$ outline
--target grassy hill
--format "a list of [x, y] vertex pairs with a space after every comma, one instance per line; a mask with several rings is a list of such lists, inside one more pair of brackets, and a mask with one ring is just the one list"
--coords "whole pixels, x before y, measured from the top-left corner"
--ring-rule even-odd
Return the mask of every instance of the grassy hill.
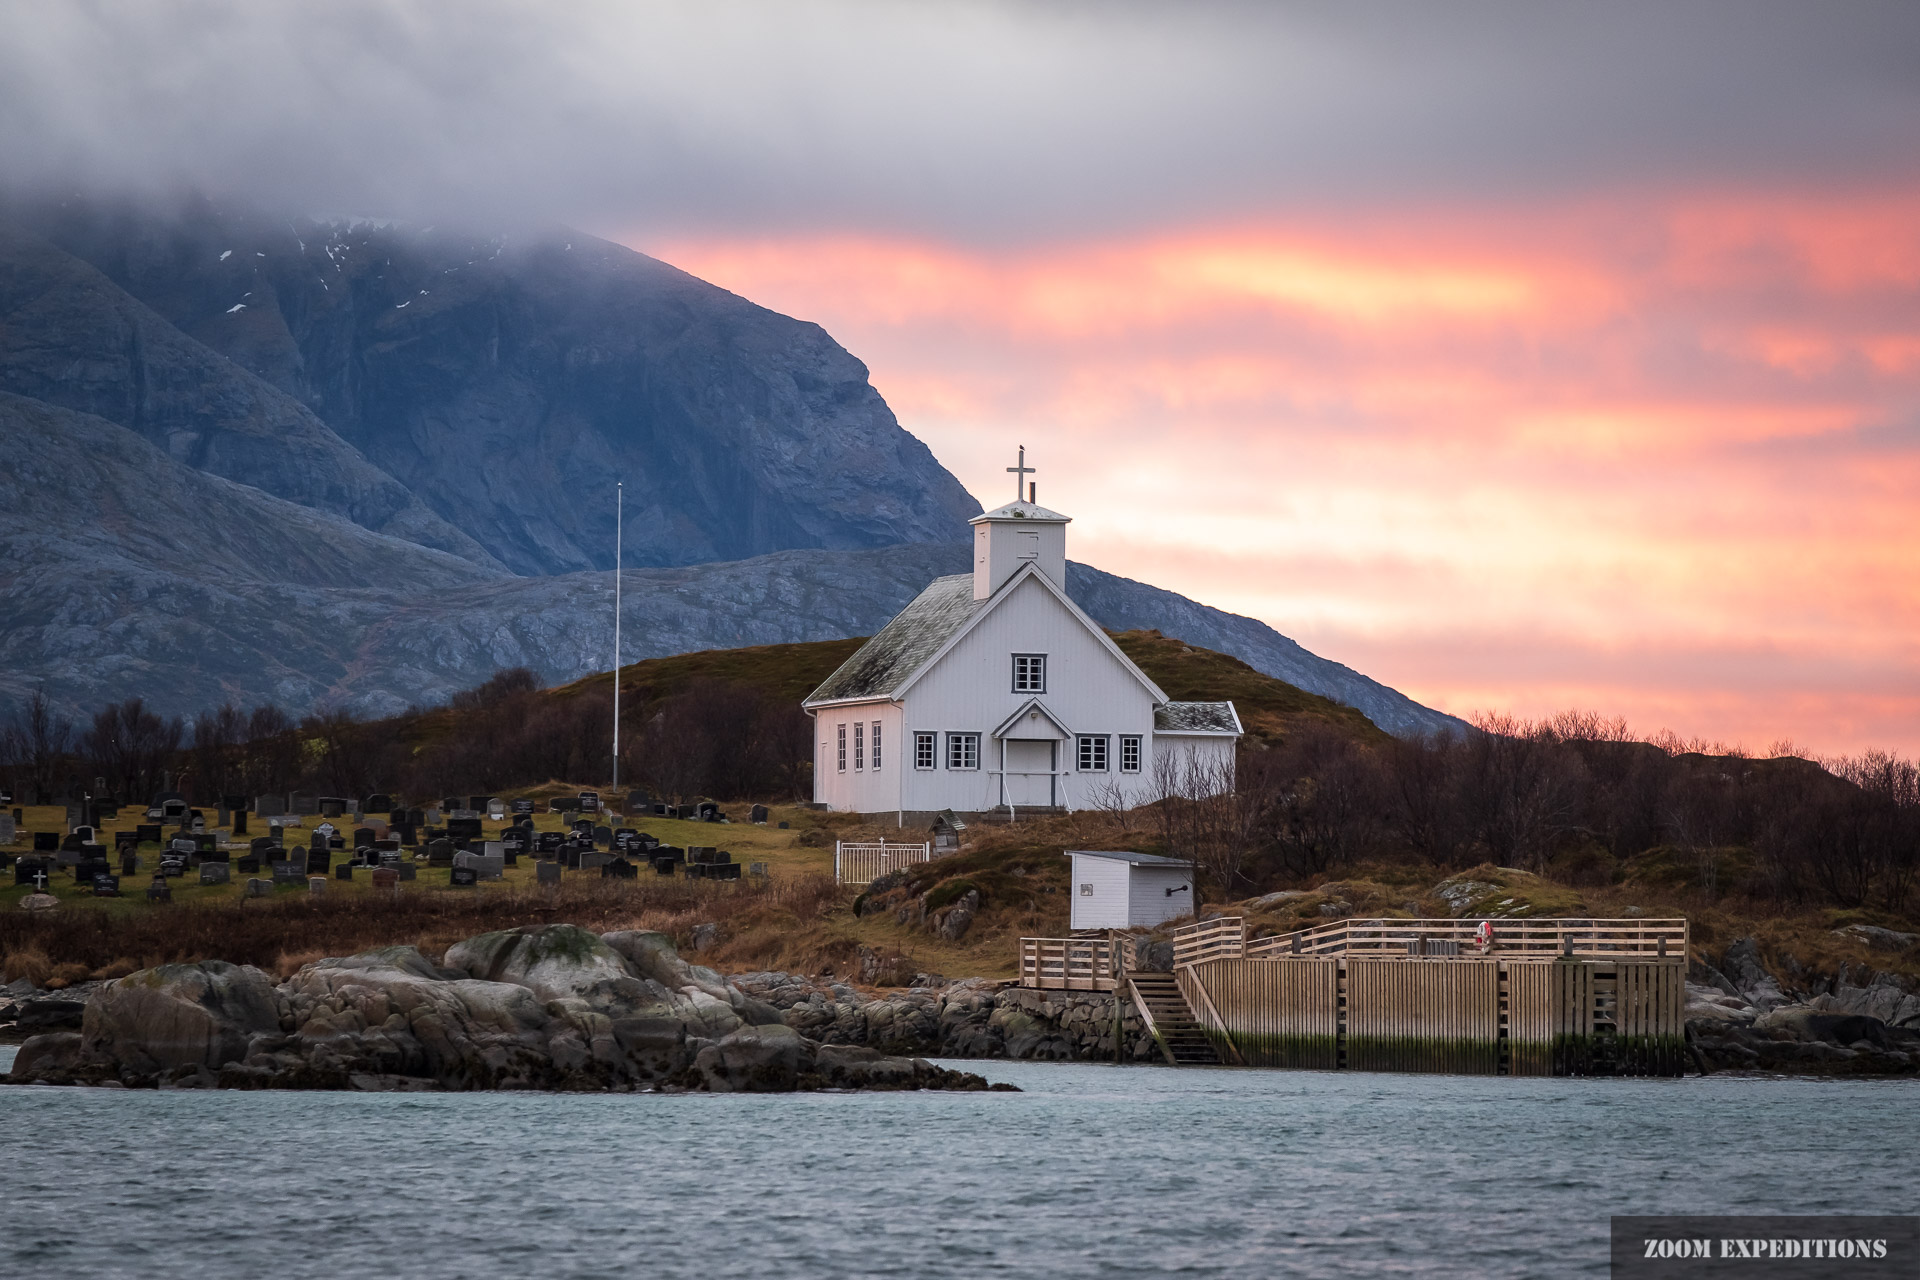
[[[1277, 742], [1306, 720], [1335, 726], [1369, 742], [1389, 737], [1359, 711], [1261, 673], [1239, 659], [1149, 630], [1110, 633], [1123, 652], [1176, 701], [1234, 701], [1250, 738]], [[636, 706], [680, 694], [697, 681], [708, 680], [745, 685], [797, 703], [858, 649], [864, 637], [840, 640], [711, 650], [637, 662], [621, 668], [621, 698]], [[608, 688], [610, 674], [601, 673], [546, 691], [549, 698], [568, 699]]]

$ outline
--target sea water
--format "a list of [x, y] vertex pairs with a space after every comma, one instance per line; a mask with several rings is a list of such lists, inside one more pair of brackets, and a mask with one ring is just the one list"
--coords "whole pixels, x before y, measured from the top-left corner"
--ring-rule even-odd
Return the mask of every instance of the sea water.
[[950, 1064], [1018, 1085], [1024, 1093], [908, 1093], [733, 1096], [261, 1093], [0, 1087], [6, 1228], [0, 1231], [0, 1277], [555, 1277], [1605, 1276], [1609, 1214], [1919, 1212], [1920, 1083], [1715, 1077], [1674, 1080], [1531, 1079], [976, 1062]]

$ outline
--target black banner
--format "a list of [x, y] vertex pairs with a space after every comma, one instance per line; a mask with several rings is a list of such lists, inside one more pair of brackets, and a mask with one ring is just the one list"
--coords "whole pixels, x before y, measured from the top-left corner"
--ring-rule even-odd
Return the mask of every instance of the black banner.
[[1857, 1278], [1861, 1280], [1920, 1276], [1920, 1216], [1809, 1216], [1763, 1215], [1759, 1216], [1695, 1216], [1617, 1217], [1611, 1218], [1612, 1277], [1616, 1280], [1677, 1280], [1694, 1277]]

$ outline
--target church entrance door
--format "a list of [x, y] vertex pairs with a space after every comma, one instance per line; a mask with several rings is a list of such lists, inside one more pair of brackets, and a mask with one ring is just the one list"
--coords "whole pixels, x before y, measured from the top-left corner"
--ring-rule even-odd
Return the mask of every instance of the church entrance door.
[[1015, 807], [1045, 807], [1055, 805], [1054, 771], [1058, 744], [1055, 740], [1017, 739], [1005, 739], [1006, 759], [1006, 798]]

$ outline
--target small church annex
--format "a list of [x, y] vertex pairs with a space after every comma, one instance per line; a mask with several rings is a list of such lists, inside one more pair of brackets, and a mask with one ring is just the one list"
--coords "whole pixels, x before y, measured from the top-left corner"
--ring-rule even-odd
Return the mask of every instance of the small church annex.
[[[1040, 506], [1031, 490], [1023, 498], [973, 519], [974, 571], [935, 580], [803, 701], [815, 724], [814, 800], [834, 810], [893, 816], [919, 825], [941, 811], [1005, 815], [1147, 803], [1170, 790], [1230, 787], [1241, 724], [1232, 703], [1173, 703], [1066, 594], [1065, 528], [1070, 518]], [[1028, 474], [1022, 453], [1016, 484]]]

